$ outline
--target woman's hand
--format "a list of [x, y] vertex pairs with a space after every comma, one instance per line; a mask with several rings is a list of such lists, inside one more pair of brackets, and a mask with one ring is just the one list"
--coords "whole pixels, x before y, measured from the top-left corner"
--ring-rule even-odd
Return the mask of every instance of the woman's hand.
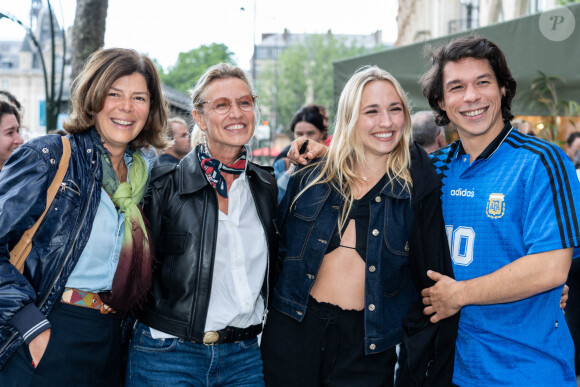
[[34, 338], [29, 344], [29, 351], [31, 355], [34, 367], [38, 365], [44, 354], [50, 339], [51, 331], [50, 329], [47, 329]]
[[324, 145], [311, 140], [310, 139], [307, 145], [306, 150], [303, 154], [299, 154], [299, 149], [307, 139], [306, 137], [299, 137], [291, 143], [291, 147], [288, 152], [287, 156], [293, 164], [299, 164], [306, 165], [308, 161], [316, 158], [324, 157], [329, 149]]

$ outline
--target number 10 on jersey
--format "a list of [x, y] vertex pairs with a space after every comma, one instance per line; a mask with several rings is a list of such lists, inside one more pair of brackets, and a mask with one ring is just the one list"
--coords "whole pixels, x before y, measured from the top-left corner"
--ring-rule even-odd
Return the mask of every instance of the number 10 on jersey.
[[452, 259], [455, 265], [468, 266], [473, 260], [473, 256], [475, 236], [475, 231], [470, 227], [460, 226], [454, 229], [453, 225], [446, 225], [446, 232]]

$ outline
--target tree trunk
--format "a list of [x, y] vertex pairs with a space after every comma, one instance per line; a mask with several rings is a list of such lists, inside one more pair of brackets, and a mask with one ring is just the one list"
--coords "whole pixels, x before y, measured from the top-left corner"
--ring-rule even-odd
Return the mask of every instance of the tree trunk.
[[82, 69], [88, 57], [98, 49], [103, 47], [106, 23], [108, 0], [77, 0], [77, 5], [72, 37], [72, 61], [71, 65], [72, 69], [71, 76], [71, 80], [75, 79]]

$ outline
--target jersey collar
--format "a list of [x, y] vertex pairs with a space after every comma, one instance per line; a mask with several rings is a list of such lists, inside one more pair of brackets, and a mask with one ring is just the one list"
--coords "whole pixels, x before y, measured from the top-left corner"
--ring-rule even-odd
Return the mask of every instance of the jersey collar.
[[[510, 122], [506, 120], [504, 127], [500, 133], [496, 137], [484, 150], [475, 160], [484, 159], [488, 159], [496, 151], [506, 138], [509, 134], [513, 128]], [[459, 140], [459, 144], [457, 152], [455, 157], [459, 157], [466, 154], [462, 144], [461, 140]]]

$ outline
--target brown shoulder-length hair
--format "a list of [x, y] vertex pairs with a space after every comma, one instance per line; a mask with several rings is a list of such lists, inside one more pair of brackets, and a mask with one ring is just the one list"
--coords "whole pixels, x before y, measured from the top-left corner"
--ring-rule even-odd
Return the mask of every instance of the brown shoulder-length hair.
[[113, 83], [118, 79], [138, 72], [145, 78], [150, 96], [150, 110], [145, 124], [141, 132], [130, 144], [131, 149], [142, 147], [151, 146], [162, 149], [166, 146], [165, 130], [167, 119], [167, 112], [162, 93], [160, 79], [155, 65], [147, 56], [139, 54], [136, 50], [120, 48], [112, 48], [108, 49], [101, 49], [93, 53], [89, 58], [83, 69], [71, 86], [71, 93], [72, 111], [69, 118], [62, 126], [71, 134], [87, 132], [95, 123], [94, 116], [103, 108], [106, 96]]
[[443, 127], [451, 122], [446, 112], [439, 106], [439, 102], [443, 100], [443, 73], [445, 65], [449, 62], [456, 62], [464, 58], [487, 59], [496, 77], [499, 87], [505, 87], [505, 94], [501, 99], [501, 108], [503, 120], [512, 120], [514, 116], [511, 111], [511, 103], [516, 93], [516, 82], [511, 73], [503, 52], [496, 44], [480, 36], [474, 35], [466, 35], [458, 38], [439, 48], [432, 51], [432, 67], [420, 79], [423, 94], [427, 99], [434, 112], [436, 124]]

